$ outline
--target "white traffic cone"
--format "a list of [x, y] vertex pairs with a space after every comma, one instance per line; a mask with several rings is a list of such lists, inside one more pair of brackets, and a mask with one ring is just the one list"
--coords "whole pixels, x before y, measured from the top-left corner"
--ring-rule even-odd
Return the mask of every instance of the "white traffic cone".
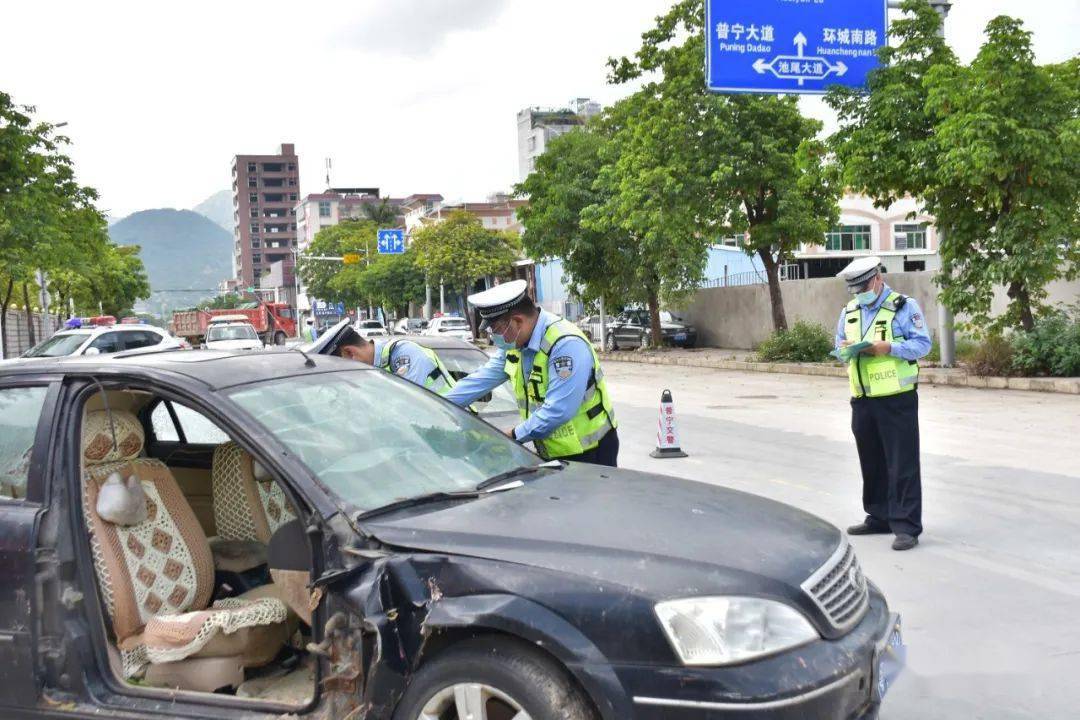
[[654, 458], [681, 458], [689, 456], [679, 447], [673, 402], [671, 392], [665, 388], [661, 397], [658, 426], [657, 445], [656, 449], [649, 454]]

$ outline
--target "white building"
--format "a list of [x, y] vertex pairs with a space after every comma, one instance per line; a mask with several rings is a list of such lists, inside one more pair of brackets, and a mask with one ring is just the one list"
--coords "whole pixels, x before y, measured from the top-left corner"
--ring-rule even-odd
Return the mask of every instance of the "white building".
[[551, 139], [585, 123], [588, 119], [600, 113], [602, 108], [600, 104], [587, 98], [576, 98], [562, 108], [546, 108], [534, 107], [526, 108], [518, 112], [517, 117], [519, 180], [524, 180], [535, 168], [535, 159], [544, 152]]

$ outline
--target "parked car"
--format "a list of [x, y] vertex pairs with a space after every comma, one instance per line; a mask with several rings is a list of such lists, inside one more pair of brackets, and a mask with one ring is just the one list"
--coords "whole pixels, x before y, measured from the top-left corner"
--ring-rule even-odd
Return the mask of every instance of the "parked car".
[[[650, 318], [648, 310], [631, 310], [618, 317], [614, 324], [608, 330], [608, 347], [614, 350], [645, 346], [649, 344], [652, 332], [650, 325]], [[661, 320], [662, 344], [686, 347], [695, 347], [697, 339], [697, 330], [691, 326], [678, 321], [667, 311], [661, 311]]]
[[59, 331], [24, 353], [22, 357], [29, 358], [51, 358], [75, 355], [94, 355], [120, 352], [153, 351], [181, 348], [181, 342], [162, 329], [152, 325], [134, 324], [112, 324]]
[[367, 338], [387, 336], [390, 334], [382, 323], [377, 320], [370, 319], [368, 320], [358, 320], [355, 324], [355, 328], [360, 335]]
[[[490, 359], [486, 353], [469, 342], [445, 335], [433, 336], [409, 336], [407, 340], [435, 351], [455, 379], [460, 379], [480, 368]], [[519, 414], [515, 398], [508, 384], [504, 384], [472, 404], [472, 408], [481, 418], [504, 431], [515, 427], [519, 421]], [[348, 322], [343, 321], [326, 330], [315, 342], [300, 346], [304, 352], [313, 354], [336, 355], [337, 343]]]
[[774, 501], [710, 484], [578, 463], [546, 462], [470, 414], [402, 379], [344, 359], [273, 350], [256, 354], [199, 351], [40, 361], [16, 360], [0, 369], [0, 535], [5, 537], [0, 632], [13, 639], [0, 645], [7, 681], [0, 688], [0, 715], [45, 717], [208, 718], [271, 717], [425, 720], [473, 717], [589, 720], [819, 717], [841, 719], [874, 718], [900, 649], [900, 620], [865, 576], [843, 532], [812, 515]]
[[208, 326], [203, 344], [206, 349], [225, 350], [260, 350], [264, 348], [264, 344], [256, 330], [244, 315], [226, 315], [213, 317]]
[[457, 316], [440, 316], [432, 319], [426, 329], [422, 331], [421, 335], [454, 337], [469, 342], [474, 342], [471, 330], [465, 318]]
[[428, 321], [422, 318], [401, 318], [395, 323], [393, 328], [394, 334], [401, 335], [414, 335], [419, 334], [428, 327]]

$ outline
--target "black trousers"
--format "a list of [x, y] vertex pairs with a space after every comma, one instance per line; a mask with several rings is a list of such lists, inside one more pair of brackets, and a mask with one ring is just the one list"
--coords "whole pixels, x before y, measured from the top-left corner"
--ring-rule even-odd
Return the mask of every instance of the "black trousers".
[[863, 502], [867, 524], [879, 529], [888, 529], [897, 534], [919, 535], [922, 531], [921, 513], [922, 505], [917, 390], [884, 397], [852, 399], [852, 431], [856, 441], [863, 481]]
[[619, 441], [617, 429], [613, 428], [604, 435], [597, 447], [579, 454], [561, 457], [560, 460], [575, 461], [607, 466], [616, 467], [619, 448]]

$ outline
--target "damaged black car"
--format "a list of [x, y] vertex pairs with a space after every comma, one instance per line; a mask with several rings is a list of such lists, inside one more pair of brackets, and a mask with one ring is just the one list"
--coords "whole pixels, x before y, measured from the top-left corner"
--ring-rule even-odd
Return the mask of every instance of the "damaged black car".
[[861, 570], [851, 546], [836, 528], [806, 513], [753, 495], [659, 475], [542, 460], [475, 416], [397, 377], [346, 360], [291, 351], [237, 354], [197, 351], [122, 357], [16, 361], [0, 368], [0, 717], [281, 718], [420, 720], [603, 720], [721, 718], [874, 718], [901, 658], [900, 620]]

